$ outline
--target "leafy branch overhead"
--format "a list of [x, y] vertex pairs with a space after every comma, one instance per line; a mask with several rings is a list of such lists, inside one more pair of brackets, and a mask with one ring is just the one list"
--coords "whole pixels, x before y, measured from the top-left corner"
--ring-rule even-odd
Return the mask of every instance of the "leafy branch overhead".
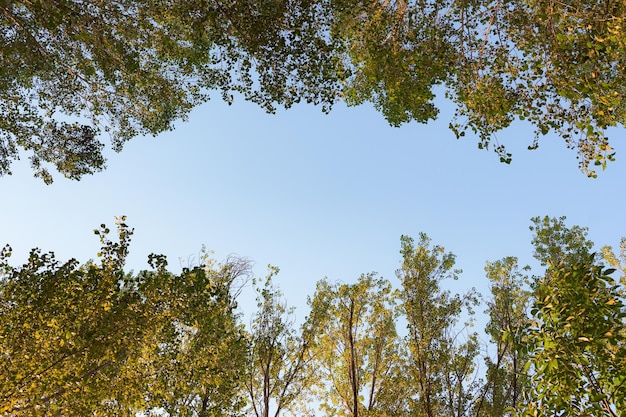
[[207, 1], [203, 0], [87, 2], [72, 0], [57, 0], [42, 2], [3, 2], [0, 6], [0, 112], [0, 176], [10, 173], [11, 163], [26, 150], [36, 175], [51, 183], [50, 164], [64, 176], [74, 179], [104, 169], [103, 138], [109, 136], [113, 149], [120, 151], [126, 141], [138, 135], [156, 135], [170, 128], [216, 90], [229, 103], [237, 93], [269, 110], [303, 101], [320, 105], [327, 111], [340, 99], [352, 105], [370, 102], [395, 126], [411, 121], [426, 122], [437, 117], [434, 88], [441, 85], [458, 109], [450, 126], [459, 138], [469, 130], [477, 135], [479, 148], [493, 148], [503, 162], [510, 162], [512, 156], [493, 136], [516, 120], [526, 120], [536, 127], [535, 140], [529, 138], [529, 148], [537, 148], [540, 137], [552, 131], [564, 139], [569, 147], [577, 150], [581, 170], [595, 176], [594, 165], [604, 166], [616, 155], [607, 137], [607, 128], [625, 125], [626, 6], [621, 2], [522, 0], [461, 1], [443, 0], [408, 1], [312, 0]]

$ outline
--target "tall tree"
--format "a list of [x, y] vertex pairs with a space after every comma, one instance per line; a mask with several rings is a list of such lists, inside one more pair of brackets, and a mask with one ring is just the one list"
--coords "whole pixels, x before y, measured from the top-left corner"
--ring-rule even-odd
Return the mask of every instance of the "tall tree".
[[83, 416], [92, 414], [113, 398], [116, 392], [126, 392], [130, 401], [141, 401], [141, 394], [119, 378], [129, 359], [139, 354], [143, 338], [154, 328], [155, 319], [144, 307], [141, 277], [123, 273], [122, 269], [132, 231], [119, 218], [118, 225], [120, 242], [111, 242], [105, 237], [109, 230], [104, 227], [98, 231], [103, 243], [101, 264], [90, 262], [82, 266], [74, 259], [63, 263], [58, 262], [52, 253], [43, 253], [37, 249], [32, 251], [27, 262], [19, 267], [11, 267], [7, 262], [11, 252], [7, 246], [0, 255], [0, 351], [2, 355], [0, 362], [0, 414], [7, 416]]
[[[626, 87], [624, 76], [624, 22], [626, 9], [622, 3], [612, 1], [601, 3], [594, 2], [506, 1], [494, 0], [485, 2], [452, 2], [451, 20], [456, 29], [457, 61], [455, 79], [452, 84], [453, 98], [459, 105], [458, 116], [464, 120], [463, 124], [479, 134], [481, 147], [488, 146], [497, 131], [508, 126], [515, 119], [528, 120], [536, 127], [535, 140], [530, 149], [538, 146], [539, 137], [553, 131], [562, 137], [571, 148], [577, 149], [581, 168], [590, 175], [595, 175], [594, 165], [604, 165], [613, 158], [614, 152], [608, 144], [606, 128], [624, 124], [626, 112], [620, 92]], [[510, 156], [502, 145], [496, 142], [494, 147], [504, 161], [508, 161]]]
[[391, 125], [397, 126], [412, 119], [424, 123], [437, 117], [438, 111], [433, 101], [435, 94], [433, 90], [436, 85], [445, 82], [453, 68], [454, 46], [450, 41], [452, 34], [446, 20], [445, 5], [443, 1], [383, 1], [341, 0], [329, 3], [333, 13], [331, 32], [345, 45], [345, 53], [350, 71], [343, 93], [348, 104], [355, 105], [370, 101], [384, 115]]
[[626, 314], [624, 288], [611, 276], [615, 269], [605, 269], [595, 255], [587, 252], [594, 245], [586, 239], [586, 230], [576, 227], [566, 228], [562, 218], [544, 222], [536, 230], [535, 243], [537, 254], [550, 253], [545, 274], [534, 279], [533, 290], [532, 325], [529, 330], [522, 350], [529, 353], [528, 367], [532, 381], [525, 415], [536, 415], [537, 411], [544, 415], [592, 415], [617, 416], [626, 406]]
[[242, 408], [241, 385], [246, 368], [248, 342], [235, 310], [235, 282], [249, 274], [249, 262], [233, 258], [220, 265], [206, 258], [206, 264], [175, 274], [166, 271], [166, 257], [151, 254], [150, 263], [155, 269], [127, 275], [123, 269], [132, 232], [122, 218], [118, 219], [119, 242], [110, 241], [107, 236], [109, 231], [104, 225], [96, 231], [102, 242], [100, 265], [90, 261], [81, 266], [75, 259], [61, 264], [50, 254], [33, 249], [27, 262], [19, 268], [8, 265], [11, 248], [5, 247], [0, 254], [0, 414], [10, 417], [33, 416], [84, 416], [88, 415], [133, 417], [140, 413], [200, 417], [233, 415]]
[[279, 270], [271, 266], [270, 273], [265, 279], [263, 287], [259, 289], [258, 310], [255, 314], [252, 322], [250, 334], [251, 348], [246, 386], [250, 411], [257, 417], [277, 417], [284, 414], [289, 414], [294, 416], [303, 415], [308, 411], [307, 403], [310, 399], [307, 395], [313, 387], [315, 374], [313, 362], [312, 339], [318, 330], [313, 316], [307, 319], [303, 325], [299, 334], [294, 327], [292, 309], [288, 308], [280, 292], [272, 285], [272, 278]]
[[626, 406], [626, 311], [623, 291], [611, 276], [614, 270], [607, 270], [595, 264], [593, 258], [584, 263], [562, 264], [549, 268], [545, 276], [535, 284], [533, 311], [534, 324], [526, 341], [531, 353], [529, 362], [533, 384], [526, 415], [536, 415], [537, 411], [544, 415], [589, 415], [618, 416]]
[[138, 375], [144, 379], [137, 383], [143, 387], [146, 400], [143, 411], [161, 415], [187, 417], [236, 416], [242, 409], [245, 402], [243, 389], [248, 351], [248, 342], [245, 331], [236, 311], [235, 297], [240, 286], [247, 281], [250, 275], [250, 263], [245, 259], [232, 257], [219, 264], [204, 254], [200, 258], [201, 265], [191, 268], [184, 268], [180, 275], [169, 274], [152, 290], [156, 293], [150, 300], [151, 311], [160, 312], [163, 316], [162, 324], [145, 343], [143, 354], [137, 357], [137, 369], [144, 370]]
[[522, 336], [529, 326], [528, 310], [529, 306], [530, 294], [527, 288], [528, 278], [518, 266], [517, 257], [506, 257], [501, 260], [487, 263], [485, 270], [491, 283], [491, 299], [487, 302], [489, 319], [485, 330], [495, 350], [495, 356], [485, 358], [487, 367], [486, 372], [486, 382], [480, 396], [476, 401], [474, 414], [478, 416], [490, 416], [494, 417], [511, 415], [522, 404], [523, 394], [528, 388], [528, 379], [524, 370], [527, 360], [527, 356], [519, 347], [522, 342]]
[[569, 147], [577, 150], [581, 169], [590, 176], [596, 176], [595, 165], [605, 167], [615, 154], [605, 133], [609, 127], [625, 124], [626, 114], [622, 91], [626, 88], [624, 28], [626, 9], [621, 2], [565, 2], [510, 0], [471, 1], [431, 0], [373, 1], [343, 0], [330, 3], [335, 18], [331, 31], [344, 41], [349, 72], [344, 94], [348, 103], [357, 104], [371, 100], [393, 126], [412, 120], [424, 122], [436, 117], [437, 109], [433, 102], [435, 88], [441, 84], [447, 96], [458, 108], [451, 127], [460, 139], [469, 130], [477, 135], [479, 148], [493, 148], [503, 162], [510, 162], [512, 156], [495, 135], [516, 120], [528, 120], [535, 128], [535, 140], [529, 139], [529, 149], [537, 148], [540, 137], [552, 131], [563, 138]]
[[407, 319], [410, 362], [407, 371], [411, 378], [412, 390], [410, 395], [412, 415], [430, 417], [445, 415], [460, 417], [470, 415], [475, 384], [471, 383], [475, 370], [475, 362], [478, 352], [477, 336], [473, 333], [467, 335], [466, 340], [461, 340], [466, 331], [455, 328], [464, 309], [471, 315], [473, 306], [477, 304], [477, 298], [473, 290], [463, 296], [453, 295], [440, 287], [441, 281], [448, 278], [457, 279], [459, 271], [454, 269], [455, 257], [452, 253], [446, 253], [444, 248], [436, 245], [432, 246], [428, 237], [422, 233], [417, 244], [408, 236], [401, 236], [401, 253], [403, 258], [402, 267], [396, 272], [402, 284], [401, 298], [403, 311]]
[[369, 416], [401, 415], [406, 409], [407, 400], [399, 364], [399, 342], [395, 328], [394, 293], [389, 282], [372, 274], [361, 276], [356, 284], [330, 284], [326, 279], [318, 282], [315, 295], [310, 302], [313, 314], [321, 315], [320, 328], [315, 340], [316, 358], [321, 375], [322, 385], [319, 389], [322, 394], [319, 399], [326, 415], [355, 417]]

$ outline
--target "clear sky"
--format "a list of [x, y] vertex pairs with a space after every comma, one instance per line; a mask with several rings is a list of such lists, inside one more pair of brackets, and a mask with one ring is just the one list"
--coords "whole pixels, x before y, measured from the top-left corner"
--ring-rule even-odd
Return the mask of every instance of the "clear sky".
[[[108, 170], [75, 182], [57, 176], [52, 186], [33, 178], [26, 160], [14, 166], [14, 176], [0, 178], [0, 192], [3, 198], [0, 220], [0, 243], [14, 246], [14, 262], [23, 261], [32, 246], [55, 251], [61, 261], [73, 256], [82, 261], [95, 257], [100, 244], [92, 231], [102, 223], [114, 226], [114, 215], [127, 214], [127, 223], [136, 229], [127, 266], [135, 270], [146, 268], [148, 253], [165, 253], [175, 269], [205, 244], [220, 260], [233, 253], [253, 259], [256, 275], [264, 275], [267, 263], [280, 267], [279, 284], [289, 303], [296, 306], [299, 317], [306, 311], [306, 296], [312, 295], [317, 281], [327, 275], [333, 281], [355, 282], [359, 274], [374, 271], [391, 280], [400, 263], [399, 240], [401, 234], [416, 236], [421, 231], [457, 255], [457, 266], [465, 271], [454, 285], [461, 291], [474, 286], [486, 295], [488, 287], [483, 269], [486, 261], [514, 254], [523, 264], [532, 260], [530, 216], [568, 216], [568, 223], [590, 227], [590, 238], [599, 245], [618, 245], [620, 237], [626, 234], [624, 180], [626, 176], [626, 153], [622, 152], [624, 130], [613, 131], [611, 140], [619, 158], [595, 179], [589, 179], [578, 170], [574, 151], [568, 150], [557, 136], [544, 136], [537, 151], [526, 151], [533, 138], [532, 130], [520, 122], [497, 136], [513, 153], [512, 165], [500, 164], [495, 153], [478, 150], [471, 134], [458, 142], [447, 128], [453, 109], [444, 102], [440, 119], [427, 125], [410, 124], [400, 128], [390, 128], [383, 117], [367, 106], [347, 108], [340, 104], [328, 115], [307, 104], [270, 116], [254, 105], [237, 99], [231, 107], [216, 99], [194, 110], [187, 123], [177, 123], [177, 129], [155, 138], [138, 138], [128, 143], [121, 154], [109, 153]], [[243, 308], [250, 301], [243, 297]]]

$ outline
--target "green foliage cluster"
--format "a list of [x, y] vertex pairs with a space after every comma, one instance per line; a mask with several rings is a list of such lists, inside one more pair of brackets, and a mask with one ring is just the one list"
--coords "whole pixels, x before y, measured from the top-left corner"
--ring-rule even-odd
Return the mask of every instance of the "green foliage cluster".
[[511, 155], [494, 135], [516, 120], [527, 120], [537, 129], [529, 148], [537, 148], [541, 136], [554, 131], [578, 152], [581, 170], [594, 177], [596, 165], [603, 167], [616, 155], [607, 138], [607, 128], [624, 125], [626, 118], [625, 93], [626, 9], [622, 1], [472, 0], [304, 0], [213, 1], [199, 0], [119, 0], [112, 2], [53, 0], [48, 1], [5, 1], [0, 4], [0, 175], [10, 173], [10, 165], [24, 149], [29, 155], [35, 174], [47, 182], [53, 181], [47, 166], [51, 164], [66, 177], [76, 179], [104, 168], [102, 130], [109, 134], [114, 149], [120, 150], [126, 141], [138, 135], [157, 134], [170, 128], [216, 90], [229, 104], [236, 93], [270, 111], [302, 101], [321, 105], [326, 111], [340, 99], [351, 105], [371, 102], [394, 127], [413, 120], [424, 123], [437, 117], [434, 89], [441, 85], [458, 109], [450, 126], [459, 138], [469, 130], [477, 134], [479, 148], [493, 147], [502, 162], [511, 162]]
[[218, 91], [224, 99], [231, 102], [235, 91], [272, 112], [276, 105], [290, 106], [302, 100], [329, 105], [334, 102], [338, 90], [337, 78], [331, 71], [332, 42], [321, 35], [320, 25], [324, 26], [327, 11], [307, 2], [265, 0], [252, 2], [189, 0], [163, 1], [123, 0], [109, 2], [63, 0], [25, 2], [3, 1], [0, 5], [0, 111], [0, 175], [9, 174], [11, 162], [19, 157], [21, 149], [28, 151], [35, 174], [49, 184], [53, 179], [46, 166], [51, 163], [65, 177], [76, 179], [104, 168], [103, 145], [99, 139], [103, 129], [110, 138], [114, 149], [119, 151], [126, 141], [138, 135], [154, 135], [172, 128], [175, 120], [184, 118], [194, 106], [207, 100], [211, 91]]
[[134, 416], [138, 413], [159, 410], [156, 415], [197, 416], [220, 416], [241, 408], [243, 404], [238, 388], [247, 357], [247, 341], [236, 315], [232, 287], [249, 272], [249, 265], [239, 260], [220, 265], [208, 264], [184, 271], [176, 276], [165, 269], [167, 264], [163, 256], [151, 256], [152, 271], [143, 271], [136, 275], [124, 273], [123, 266], [132, 232], [121, 217], [118, 221], [119, 242], [108, 241], [106, 226], [96, 231], [103, 243], [100, 264], [91, 262], [81, 265], [75, 260], [60, 264], [53, 255], [34, 250], [25, 264], [17, 268], [9, 266], [10, 247], [4, 248], [0, 262], [0, 350], [2, 357], [0, 364], [0, 415], [7, 416], [74, 416], [99, 415]]
[[[320, 415], [355, 417], [423, 416], [489, 417], [508, 416], [620, 416], [626, 408], [626, 308], [624, 239], [620, 254], [605, 246], [602, 259], [594, 253], [585, 228], [565, 225], [565, 218], [533, 218], [535, 256], [545, 269], [542, 274], [531, 277], [514, 256], [487, 263], [485, 270], [492, 289], [486, 303], [488, 318], [484, 339], [472, 327], [480, 296], [473, 290], [462, 295], [450, 293], [444, 281], [458, 278], [454, 255], [421, 234], [418, 240], [401, 236], [402, 265], [397, 272], [399, 287], [373, 273], [363, 275], [354, 283], [320, 281], [309, 300], [310, 312], [297, 329], [292, 312], [273, 280], [279, 269], [271, 266], [265, 279], [252, 278], [249, 261], [233, 257], [219, 264], [203, 251], [198, 266], [174, 274], [168, 271], [165, 256], [150, 255], [151, 269], [134, 274], [122, 271], [132, 233], [121, 217], [117, 223], [119, 241], [110, 241], [105, 225], [96, 231], [102, 242], [99, 263], [58, 262], [52, 254], [34, 250], [24, 265], [14, 268], [7, 262], [12, 250], [7, 246], [0, 252], [0, 414], [4, 416], [180, 416], [195, 417], [247, 415], [265, 417]], [[249, 281], [257, 291], [257, 308], [248, 327], [244, 326], [235, 299]], [[398, 322], [406, 325], [406, 332], [397, 328]], [[621, 280], [612, 277], [621, 270]]]

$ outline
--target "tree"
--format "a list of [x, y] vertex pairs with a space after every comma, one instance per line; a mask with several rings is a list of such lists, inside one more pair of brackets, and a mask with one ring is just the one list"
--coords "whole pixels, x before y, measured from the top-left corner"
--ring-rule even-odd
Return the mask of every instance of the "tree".
[[253, 319], [250, 335], [251, 348], [246, 386], [248, 393], [249, 408], [256, 417], [277, 417], [286, 412], [296, 416], [307, 412], [305, 393], [313, 388], [315, 374], [313, 364], [312, 339], [318, 330], [313, 316], [303, 324], [300, 335], [293, 327], [292, 309], [287, 308], [286, 303], [281, 299], [282, 295], [272, 284], [272, 277], [279, 272], [276, 267], [270, 267], [270, 274], [265, 280], [264, 286], [259, 290], [258, 309]]
[[395, 326], [394, 294], [389, 282], [372, 274], [361, 276], [356, 284], [329, 284], [327, 280], [319, 281], [314, 296], [310, 302], [313, 314], [321, 316], [319, 330], [315, 339], [315, 356], [321, 375], [322, 386], [318, 388], [323, 395], [319, 399], [327, 416], [369, 416], [402, 415], [406, 408], [406, 396], [399, 361], [400, 348]]
[[545, 215], [543, 218], [537, 217], [530, 218], [534, 226], [530, 226], [530, 230], [534, 232], [532, 243], [535, 249], [534, 256], [542, 266], [555, 265], [562, 263], [574, 263], [588, 260], [594, 245], [587, 239], [588, 229], [575, 225], [569, 228], [565, 223], [567, 217], [551, 218]]
[[154, 309], [163, 309], [166, 319], [149, 346], [156, 346], [137, 359], [152, 373], [145, 390], [147, 398], [146, 411], [157, 410], [154, 414], [185, 417], [203, 417], [236, 415], [244, 406], [243, 384], [246, 372], [246, 363], [248, 352], [248, 343], [245, 331], [237, 316], [235, 298], [239, 287], [245, 283], [250, 275], [250, 262], [244, 259], [232, 257], [221, 263], [214, 262], [206, 253], [200, 259], [201, 265], [193, 268], [184, 268], [180, 275], [170, 275], [165, 287], [170, 289], [164, 298], [153, 298], [156, 302]]
[[155, 135], [167, 129], [216, 90], [230, 103], [235, 92], [271, 111], [302, 101], [320, 104], [326, 109], [341, 98], [351, 105], [372, 102], [394, 126], [411, 121], [426, 122], [436, 117], [435, 90], [441, 87], [458, 108], [451, 127], [459, 138], [469, 130], [477, 134], [479, 149], [491, 146], [505, 163], [512, 157], [494, 135], [516, 120], [527, 120], [537, 129], [529, 148], [537, 148], [541, 136], [553, 131], [579, 152], [581, 170], [594, 177], [594, 165], [605, 166], [615, 155], [606, 135], [607, 129], [626, 122], [625, 35], [626, 8], [620, 1], [595, 2], [499, 0], [482, 1], [422, 0], [373, 1], [343, 0], [182, 1], [119, 0], [113, 3], [57, 0], [44, 2], [4, 2], [0, 7], [0, 39], [4, 48], [0, 60], [0, 175], [10, 173], [11, 161], [28, 151], [35, 174], [48, 182], [53, 181], [46, 165], [52, 163], [61, 174], [74, 179], [104, 168], [100, 131], [109, 132], [114, 150], [120, 150], [124, 142], [142, 133]]
[[624, 387], [626, 383], [626, 312], [623, 293], [611, 276], [614, 270], [595, 265], [592, 258], [585, 263], [560, 264], [550, 268], [544, 278], [538, 281], [535, 288], [532, 314], [535, 323], [531, 329], [527, 340], [531, 354], [529, 363], [532, 374], [532, 394], [526, 411], [526, 415], [534, 415], [539, 409], [542, 415], [589, 415], [618, 416], [626, 406], [626, 397]]
[[489, 319], [485, 330], [495, 348], [495, 358], [487, 356], [485, 360], [487, 366], [486, 375], [486, 381], [482, 393], [476, 402], [474, 414], [478, 416], [489, 416], [493, 417], [511, 415], [516, 410], [522, 402], [524, 392], [528, 390], [528, 379], [524, 370], [527, 359], [527, 355], [519, 348], [522, 343], [522, 337], [529, 325], [528, 312], [530, 293], [526, 288], [527, 284], [527, 278], [519, 268], [517, 258], [513, 257], [507, 257], [495, 262], [488, 262], [485, 268], [487, 276], [491, 283], [491, 300], [487, 302]]
[[343, 93], [348, 104], [355, 105], [370, 102], [384, 115], [391, 125], [397, 126], [410, 121], [426, 122], [437, 117], [438, 111], [433, 102], [435, 86], [445, 82], [453, 68], [454, 50], [443, 10], [443, 1], [380, 1], [366, 2], [359, 0], [340, 0], [332, 3], [334, 18], [331, 31], [345, 46], [345, 53], [350, 71]]
[[0, 351], [3, 355], [0, 364], [0, 414], [8, 416], [82, 416], [91, 414], [112, 398], [113, 393], [126, 390], [131, 398], [138, 392], [118, 379], [128, 359], [138, 354], [143, 337], [150, 331], [154, 323], [153, 317], [144, 308], [140, 287], [144, 284], [140, 277], [122, 273], [122, 269], [132, 231], [119, 218], [118, 225], [120, 241], [114, 243], [105, 238], [108, 231], [104, 226], [99, 232], [103, 244], [101, 265], [90, 262], [81, 266], [73, 259], [64, 263], [57, 262], [53, 254], [34, 249], [26, 263], [16, 269], [7, 263], [11, 250], [7, 245], [0, 255]]
[[338, 88], [333, 69], [339, 61], [329, 58], [334, 48], [322, 34], [326, 11], [308, 2], [263, 0], [254, 2], [165, 1], [122, 0], [114, 2], [84, 2], [73, 0], [52, 0], [44, 2], [4, 2], [0, 7], [0, 42], [3, 46], [0, 58], [0, 175], [8, 174], [13, 160], [19, 158], [21, 150], [29, 152], [34, 174], [48, 183], [53, 179], [45, 164], [52, 164], [61, 174], [73, 179], [104, 169], [104, 162], [99, 134], [103, 130], [109, 135], [115, 150], [120, 151], [124, 142], [138, 135], [155, 135], [172, 127], [175, 120], [185, 117], [194, 106], [206, 100], [211, 90], [219, 90], [224, 99], [231, 101], [234, 91], [272, 111], [277, 103], [288, 106], [301, 100], [329, 105], [334, 102]]
[[403, 311], [407, 319], [408, 337], [408, 345], [410, 356], [407, 371], [410, 377], [411, 391], [410, 397], [412, 415], [428, 417], [446, 415], [459, 417], [469, 415], [474, 394], [475, 384], [467, 384], [475, 372], [475, 359], [478, 353], [477, 335], [468, 334], [465, 341], [458, 341], [464, 332], [454, 328], [465, 308], [471, 316], [473, 306], [477, 304], [476, 294], [472, 290], [463, 296], [451, 296], [449, 291], [442, 290], [440, 286], [441, 281], [448, 278], [456, 279], [460, 271], [454, 269], [455, 257], [452, 253], [446, 253], [444, 248], [436, 245], [431, 247], [430, 240], [423, 232], [417, 245], [411, 237], [401, 236], [401, 252], [403, 259], [402, 266], [396, 273], [402, 284], [401, 298]]
[[562, 219], [546, 219], [540, 224], [534, 219], [537, 226], [534, 241], [539, 260], [546, 259], [547, 268], [545, 275], [535, 278], [533, 286], [532, 324], [520, 349], [530, 355], [526, 367], [532, 379], [524, 415], [536, 415], [537, 411], [544, 415], [592, 415], [617, 416], [626, 406], [624, 387], [626, 383], [626, 313], [623, 287], [611, 277], [615, 270], [605, 268], [589, 250], [594, 245], [586, 239], [586, 230], [578, 227], [566, 228]]
[[249, 262], [233, 258], [220, 265], [205, 257], [205, 265], [185, 270], [179, 275], [166, 271], [167, 260], [162, 255], [150, 255], [150, 262], [154, 269], [133, 274], [124, 273], [123, 268], [132, 232], [120, 217], [118, 221], [119, 242], [108, 240], [109, 231], [104, 225], [96, 232], [102, 241], [101, 264], [90, 262], [80, 266], [75, 259], [60, 264], [51, 253], [45, 254], [35, 248], [24, 266], [16, 268], [9, 266], [10, 248], [6, 247], [0, 255], [0, 411], [3, 416], [134, 416], [158, 410], [155, 414], [200, 417], [232, 415], [242, 408], [241, 383], [245, 374], [248, 346], [244, 331], [235, 312], [235, 283], [249, 274]]
[[[564, 139], [570, 148], [577, 148], [581, 168], [590, 175], [596, 175], [592, 165], [604, 165], [615, 156], [604, 131], [609, 127], [624, 124], [625, 109], [622, 100], [618, 98], [624, 88], [623, 27], [626, 11], [622, 4], [615, 2], [598, 3], [592, 2], [506, 1], [495, 0], [481, 3], [472, 2], [456, 3], [452, 14], [457, 30], [457, 44], [461, 52], [456, 79], [453, 83], [454, 99], [459, 105], [458, 115], [466, 120], [466, 126], [478, 133], [481, 139], [480, 146], [487, 146], [494, 133], [510, 124], [514, 119], [529, 120], [536, 128], [535, 141], [529, 148], [536, 148], [540, 136], [553, 130]], [[510, 158], [505, 149], [496, 143], [496, 150], [506, 162]]]
[[343, 96], [350, 105], [371, 101], [394, 126], [413, 120], [425, 122], [436, 117], [438, 112], [433, 102], [436, 87], [442, 84], [446, 95], [458, 108], [450, 127], [460, 139], [468, 130], [478, 135], [478, 148], [493, 148], [503, 162], [510, 163], [512, 156], [495, 135], [516, 120], [526, 120], [536, 128], [534, 140], [529, 140], [529, 149], [537, 149], [540, 137], [552, 131], [563, 138], [568, 146], [577, 150], [580, 168], [588, 175], [595, 176], [594, 166], [605, 166], [615, 155], [606, 135], [607, 128], [625, 124], [626, 110], [622, 96], [626, 85], [624, 29], [626, 7], [620, 2], [563, 2], [510, 0], [471, 1], [431, 0], [373, 1], [343, 0], [326, 3], [333, 9], [330, 33], [340, 39], [348, 70]]

